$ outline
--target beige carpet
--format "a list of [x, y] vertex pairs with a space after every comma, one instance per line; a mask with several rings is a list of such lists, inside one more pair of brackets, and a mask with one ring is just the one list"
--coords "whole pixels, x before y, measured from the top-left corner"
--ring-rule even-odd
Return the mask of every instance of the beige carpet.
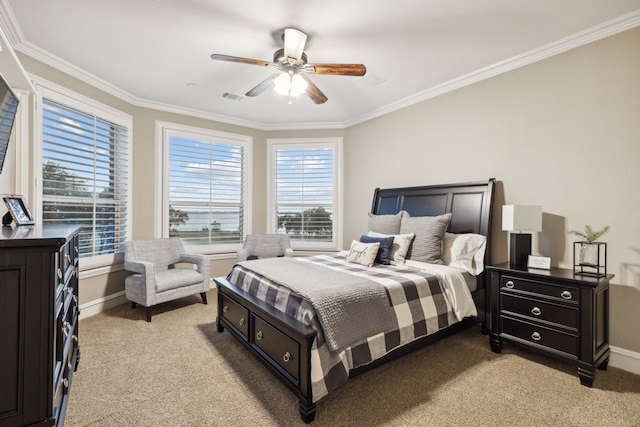
[[[219, 334], [215, 326], [216, 294], [211, 290], [208, 305], [201, 305], [199, 295], [164, 304], [155, 310], [152, 323], [145, 322], [144, 308], [133, 309], [125, 305], [80, 321], [81, 362], [73, 380], [65, 423], [66, 427], [83, 426], [277, 426], [301, 425], [294, 394], [283, 385], [226, 332]], [[478, 327], [474, 327], [361, 375], [320, 401], [313, 426], [460, 426], [640, 426], [640, 377], [612, 367], [607, 371], [597, 371], [593, 389], [579, 385], [575, 366], [506, 345], [501, 355], [490, 352], [488, 337], [480, 334]]]

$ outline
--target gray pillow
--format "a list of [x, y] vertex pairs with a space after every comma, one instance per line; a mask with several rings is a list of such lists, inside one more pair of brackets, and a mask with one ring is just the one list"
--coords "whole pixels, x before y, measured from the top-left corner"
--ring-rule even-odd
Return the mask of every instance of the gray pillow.
[[404, 211], [401, 211], [396, 214], [384, 215], [376, 215], [368, 212], [368, 231], [372, 231], [383, 234], [392, 235], [399, 234], [401, 223], [402, 218], [404, 214], [408, 214]]
[[443, 264], [442, 258], [442, 243], [445, 232], [451, 219], [451, 213], [435, 216], [412, 217], [406, 212], [401, 221], [400, 234], [414, 233], [415, 237], [406, 259], [436, 264]]

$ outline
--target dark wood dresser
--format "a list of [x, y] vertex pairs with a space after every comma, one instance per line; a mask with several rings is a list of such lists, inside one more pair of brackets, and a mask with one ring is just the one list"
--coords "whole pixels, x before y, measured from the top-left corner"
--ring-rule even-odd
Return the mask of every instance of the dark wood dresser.
[[0, 243], [0, 427], [17, 426], [62, 426], [73, 373], [77, 368], [80, 355], [78, 343], [78, 237], [79, 227], [66, 225], [62, 226], [3, 226]]
[[492, 351], [500, 354], [504, 341], [520, 344], [553, 356], [576, 362], [581, 384], [591, 387], [595, 376], [596, 368], [606, 370], [609, 358], [609, 283], [613, 275], [597, 278], [575, 274], [571, 269], [552, 268], [548, 270], [513, 268], [506, 263], [487, 267], [489, 278], [490, 314], [490, 343]]

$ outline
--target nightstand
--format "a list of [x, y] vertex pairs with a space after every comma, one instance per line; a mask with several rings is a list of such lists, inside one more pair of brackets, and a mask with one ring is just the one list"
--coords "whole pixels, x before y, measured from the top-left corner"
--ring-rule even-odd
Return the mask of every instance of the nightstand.
[[563, 359], [576, 362], [581, 384], [592, 387], [596, 369], [606, 370], [609, 358], [609, 283], [613, 275], [597, 278], [575, 274], [571, 269], [552, 268], [548, 270], [529, 269], [525, 267], [510, 267], [509, 262], [487, 266], [490, 306], [490, 344], [493, 352], [500, 353], [505, 340]]

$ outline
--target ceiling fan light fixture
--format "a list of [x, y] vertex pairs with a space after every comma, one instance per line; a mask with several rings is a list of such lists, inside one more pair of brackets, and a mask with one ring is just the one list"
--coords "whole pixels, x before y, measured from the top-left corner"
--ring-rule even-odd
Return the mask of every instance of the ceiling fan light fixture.
[[304, 48], [308, 37], [303, 32], [293, 28], [286, 28], [282, 36], [284, 47], [274, 53], [272, 62], [220, 54], [212, 54], [211, 59], [216, 60], [268, 67], [276, 69], [276, 73], [270, 76], [248, 91], [245, 96], [254, 97], [262, 93], [268, 88], [274, 87], [276, 93], [287, 96], [289, 104], [293, 103], [292, 98], [304, 93], [316, 104], [322, 104], [329, 100], [326, 96], [307, 75], [314, 74], [345, 76], [364, 76], [367, 68], [362, 64], [316, 63], [308, 63]]
[[297, 73], [291, 74], [287, 72], [282, 72], [274, 81], [274, 88], [277, 93], [289, 97], [289, 101], [291, 104], [291, 97], [297, 97], [306, 91], [309, 83]]
[[303, 79], [301, 75], [296, 73], [292, 76], [291, 81], [291, 89], [292, 95], [297, 96], [305, 92], [308, 86], [308, 84], [306, 80]]

